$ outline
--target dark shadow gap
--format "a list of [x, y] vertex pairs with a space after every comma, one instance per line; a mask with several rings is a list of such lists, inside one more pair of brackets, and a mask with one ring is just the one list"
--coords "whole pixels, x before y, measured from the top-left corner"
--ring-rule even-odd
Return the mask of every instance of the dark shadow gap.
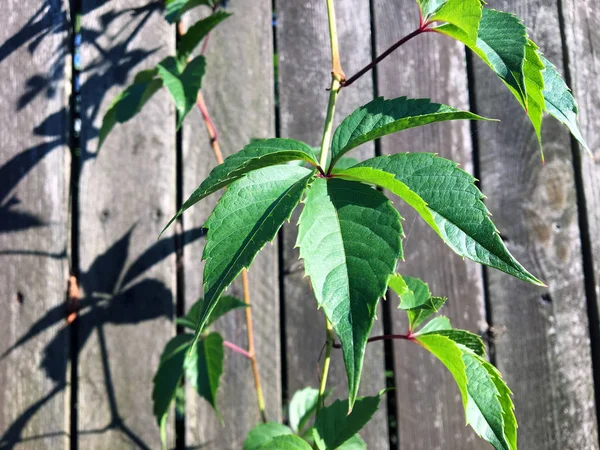
[[[484, 266], [480, 266], [483, 288], [483, 298], [485, 314], [485, 318], [487, 326], [484, 337], [488, 345], [489, 361], [496, 366], [496, 350], [493, 329], [494, 323], [489, 286], [488, 269]], [[473, 175], [476, 179], [475, 185], [481, 190], [481, 159], [479, 141], [478, 128], [475, 121], [470, 121], [470, 128], [472, 147]], [[465, 51], [467, 74], [467, 81], [470, 110], [477, 114], [478, 108], [475, 85], [476, 81], [473, 57], [472, 51], [465, 47]]]
[[[279, 231], [277, 238], [278, 248], [278, 272], [279, 306], [280, 338], [281, 389], [281, 402], [284, 412], [289, 400], [289, 386], [288, 379], [286, 325], [285, 285], [284, 232], [284, 226]], [[272, 0], [272, 24], [273, 46], [273, 59], [274, 101], [275, 137], [281, 137], [280, 120], [278, 57], [277, 24], [277, 11], [276, 0]]]
[[[185, 282], [184, 259], [184, 226], [183, 217], [181, 214], [176, 221], [174, 240], [176, 260], [176, 300], [175, 315], [177, 318], [185, 316]], [[177, 395], [175, 401], [175, 448], [178, 450], [186, 450], [186, 441], [185, 437], [186, 425], [185, 404], [186, 406], [185, 389], [185, 376], [181, 381], [180, 389], [183, 391], [183, 395]], [[183, 192], [184, 188], [183, 169], [183, 126], [176, 133], [175, 139], [176, 143], [176, 211], [180, 210], [183, 204]], [[185, 332], [184, 327], [180, 325], [176, 325], [176, 334], [181, 334]], [[181, 37], [178, 31], [178, 27], [174, 27], [176, 43], [177, 45]], [[179, 114], [175, 114], [176, 126], [179, 119]]]
[[[398, 422], [398, 413], [396, 391], [394, 345], [392, 340], [384, 340], [384, 370], [386, 386], [389, 390], [386, 394], [386, 412], [387, 418], [389, 450], [399, 450], [400, 444]], [[370, 0], [369, 5], [371, 36], [371, 55], [372, 59], [377, 58], [377, 43], [375, 11], [374, 0]], [[384, 335], [392, 334], [392, 309], [390, 305], [391, 301], [389, 297], [382, 302], [383, 318], [382, 322]], [[378, 67], [374, 66], [371, 72], [372, 82], [372, 91], [374, 99], [379, 96], [378, 75]], [[374, 141], [375, 151], [375, 156], [382, 156], [381, 141], [378, 139]]]
[[[596, 411], [596, 417], [598, 425], [597, 430], [600, 430], [600, 331], [599, 327], [600, 321], [598, 306], [598, 300], [595, 283], [595, 274], [586, 198], [584, 185], [581, 149], [575, 138], [571, 135], [570, 139], [571, 145], [578, 211], [578, 216], [582, 253], [582, 258], [589, 328]], [[572, 79], [570, 69], [570, 60], [565, 28], [565, 19], [563, 13], [563, 0], [557, 0], [557, 4], [563, 57], [564, 75], [567, 86], [572, 87]]]
[[[79, 283], [81, 278], [79, 244], [79, 188], [81, 165], [81, 141], [79, 132], [81, 128], [80, 93], [80, 85], [79, 81], [80, 71], [78, 54], [80, 49], [81, 39], [80, 19], [82, 8], [81, 0], [70, 0], [70, 22], [71, 78], [71, 86], [70, 111], [69, 118], [70, 122], [69, 129], [70, 133], [69, 144], [71, 154], [70, 193], [70, 259], [70, 274]], [[80, 334], [79, 330], [80, 322], [77, 316], [69, 329], [70, 387], [70, 450], [78, 450], [78, 363]], [[72, 305], [67, 293], [67, 308], [79, 305]]]

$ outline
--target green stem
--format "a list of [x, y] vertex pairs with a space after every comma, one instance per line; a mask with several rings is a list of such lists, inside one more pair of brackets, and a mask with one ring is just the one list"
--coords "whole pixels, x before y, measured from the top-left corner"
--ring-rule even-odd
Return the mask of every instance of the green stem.
[[331, 358], [332, 349], [334, 344], [335, 338], [332, 325], [330, 321], [326, 318], [326, 334], [327, 338], [326, 342], [325, 355], [322, 370], [318, 398], [316, 413], [317, 415], [324, 406], [325, 395], [328, 375]]
[[327, 112], [321, 146], [320, 167], [325, 171], [328, 160], [330, 143], [331, 143], [331, 138], [333, 127], [333, 122], [337, 97], [341, 86], [339, 81], [333, 75], [332, 79], [332, 83], [330, 91], [328, 107]]

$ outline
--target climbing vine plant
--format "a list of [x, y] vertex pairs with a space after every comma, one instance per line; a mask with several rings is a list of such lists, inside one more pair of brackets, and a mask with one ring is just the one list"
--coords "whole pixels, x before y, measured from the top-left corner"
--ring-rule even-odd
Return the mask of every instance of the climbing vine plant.
[[[325, 125], [320, 150], [293, 139], [276, 138], [254, 141], [219, 164], [191, 195], [165, 229], [185, 211], [208, 196], [227, 187], [205, 225], [207, 232], [204, 253], [204, 295], [178, 323], [191, 331], [174, 337], [164, 350], [154, 382], [154, 410], [165, 444], [168, 412], [183, 377], [218, 411], [217, 398], [226, 342], [209, 327], [223, 315], [235, 309], [248, 307], [248, 303], [224, 294], [228, 287], [250, 264], [264, 245], [271, 241], [296, 208], [301, 208], [297, 244], [319, 308], [326, 318], [326, 344], [319, 389], [307, 388], [295, 394], [289, 406], [289, 425], [267, 422], [257, 371], [255, 381], [262, 422], [247, 435], [243, 449], [355, 449], [367, 447], [358, 434], [377, 409], [385, 390], [372, 397], [358, 397], [366, 349], [379, 300], [391, 289], [400, 299], [399, 309], [408, 315], [408, 330], [401, 337], [434, 354], [453, 376], [460, 391], [468, 425], [497, 450], [517, 450], [517, 425], [510, 391], [497, 370], [486, 360], [484, 342], [475, 334], [452, 328], [448, 318], [438, 314], [447, 299], [431, 295], [426, 282], [396, 273], [399, 260], [403, 259], [401, 215], [381, 189], [392, 192], [413, 208], [450, 248], [459, 255], [536, 285], [544, 285], [510, 254], [496, 230], [473, 178], [454, 162], [428, 153], [400, 153], [357, 162], [344, 155], [362, 144], [402, 130], [445, 121], [489, 119], [426, 99], [402, 97], [393, 99], [378, 98], [354, 111], [332, 130], [337, 96], [397, 48], [420, 35], [438, 33], [462, 42], [496, 74], [523, 107], [541, 144], [542, 119], [546, 112], [567, 126], [575, 138], [587, 149], [578, 125], [576, 101], [557, 71], [528, 36], [525, 25], [515, 15], [487, 8], [481, 0], [416, 0], [421, 15], [415, 30], [354, 75], [346, 78], [340, 62], [333, 0], [322, 0], [327, 3], [332, 60], [332, 77]], [[179, 127], [198, 99], [206, 64], [204, 55], [191, 56], [210, 31], [229, 16], [214, 0], [166, 0], [166, 19], [173, 23], [195, 7], [209, 7], [212, 14], [192, 25], [179, 41], [176, 55], [164, 59], [153, 69], [139, 72], [130, 86], [114, 100], [104, 118], [98, 141], [101, 146], [113, 127], [132, 118], [159, 89], [166, 87], [175, 102]], [[347, 399], [327, 403], [327, 381], [332, 347], [341, 345], [348, 381]], [[253, 358], [253, 354], [230, 344], [230, 348]]]

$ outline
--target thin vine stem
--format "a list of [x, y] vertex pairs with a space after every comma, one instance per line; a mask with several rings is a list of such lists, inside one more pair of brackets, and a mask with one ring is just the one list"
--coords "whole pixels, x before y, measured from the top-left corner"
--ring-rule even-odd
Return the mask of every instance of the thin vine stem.
[[317, 415], [324, 406], [326, 387], [329, 370], [331, 359], [332, 348], [334, 347], [335, 342], [335, 338], [332, 325], [330, 321], [326, 317], [326, 337], [327, 337], [325, 349], [325, 354], [321, 373], [319, 391], [316, 412]]
[[[402, 340], [415, 341], [415, 337], [411, 334], [392, 334], [388, 335], [376, 336], [368, 339], [368, 343], [380, 341], [385, 340]], [[333, 343], [333, 348], [338, 349], [342, 348], [341, 344], [337, 343]]]
[[[265, 402], [260, 377], [258, 363], [255, 351], [251, 302], [248, 274], [246, 269], [242, 269], [243, 299], [248, 306], [245, 310], [245, 314], [248, 343], [248, 351], [244, 350], [234, 344], [227, 342], [225, 345], [229, 348], [247, 357], [250, 361], [252, 369], [259, 413], [262, 422], [267, 423]], [[201, 92], [199, 90], [196, 102], [204, 121], [210, 140], [212, 149], [218, 164], [222, 164], [224, 160], [219, 143], [217, 130], [212, 119]], [[206, 52], [210, 33], [205, 38], [201, 51], [202, 55]], [[185, 34], [185, 29], [180, 21], [177, 26], [180, 35]]]

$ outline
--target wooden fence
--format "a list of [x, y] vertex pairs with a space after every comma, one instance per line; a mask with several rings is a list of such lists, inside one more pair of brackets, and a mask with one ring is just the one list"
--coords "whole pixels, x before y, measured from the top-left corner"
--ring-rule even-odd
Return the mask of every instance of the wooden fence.
[[[160, 2], [144, 0], [3, 0], [0, 52], [0, 449], [108, 449], [161, 447], [151, 402], [152, 378], [165, 343], [177, 332], [173, 320], [202, 294], [202, 226], [216, 198], [208, 199], [185, 215], [178, 239], [173, 230], [157, 242], [156, 237], [182, 197], [188, 195], [215, 165], [200, 113], [193, 111], [177, 137], [174, 107], [166, 92], [159, 93], [135, 120], [116, 128], [100, 153], [96, 152], [98, 127], [111, 99], [140, 71], [175, 51], [176, 31], [163, 20]], [[406, 261], [400, 271], [427, 279], [434, 293], [450, 297], [446, 311], [455, 325], [488, 336], [493, 359], [514, 391], [522, 450], [598, 450], [594, 375], [600, 375], [598, 296], [600, 257], [600, 85], [600, 11], [592, 0], [488, 0], [489, 6], [517, 13], [528, 24], [532, 36], [571, 84], [580, 106], [583, 132], [598, 156], [595, 162], [583, 155], [566, 130], [549, 119], [544, 130], [547, 163], [542, 167], [534, 133], [519, 105], [497, 79], [452, 40], [428, 33], [403, 47], [341, 96], [337, 120], [375, 96], [421, 96], [502, 119], [502, 123], [445, 123], [409, 131], [364, 146], [354, 154], [361, 157], [405, 151], [429, 151], [458, 161], [478, 178], [506, 244], [516, 257], [550, 286], [542, 290], [458, 258], [405, 207]], [[253, 138], [279, 135], [317, 144], [323, 125], [330, 65], [324, 0], [230, 0], [229, 7], [235, 14], [211, 36], [203, 93], [219, 130], [222, 149], [230, 155]], [[270, 419], [280, 420], [291, 395], [302, 386], [316, 386], [318, 358], [325, 339], [322, 324], [295, 249], [295, 228], [287, 225], [275, 243], [263, 249], [250, 271], [257, 350]], [[440, 364], [418, 349], [400, 342], [370, 345], [361, 392], [372, 395], [388, 384], [397, 387], [363, 434], [371, 449], [429, 450], [490, 448], [465, 427], [458, 389]], [[184, 416], [185, 439], [170, 444], [179, 448], [240, 449], [243, 436], [258, 420], [248, 361], [228, 353], [219, 402], [226, 426], [222, 427], [208, 406], [189, 391]], [[352, 73], [413, 28], [418, 14], [414, 0], [346, 0], [337, 2], [344, 68]], [[392, 300], [381, 311], [373, 333], [402, 332], [405, 325]], [[244, 314], [231, 314], [218, 326], [228, 340], [245, 346]], [[79, 279], [78, 319], [68, 326], [70, 273]], [[331, 381], [339, 396], [346, 390], [341, 355], [335, 356]], [[76, 36], [71, 18], [80, 15], [81, 47], [73, 65]]]

